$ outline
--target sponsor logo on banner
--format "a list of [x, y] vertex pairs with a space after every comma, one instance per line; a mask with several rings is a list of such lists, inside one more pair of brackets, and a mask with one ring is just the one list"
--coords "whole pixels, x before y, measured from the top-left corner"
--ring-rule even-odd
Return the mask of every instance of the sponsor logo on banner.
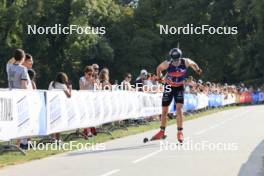
[[11, 98], [0, 98], [0, 121], [12, 121], [13, 119], [13, 105], [12, 107], [13, 102]]

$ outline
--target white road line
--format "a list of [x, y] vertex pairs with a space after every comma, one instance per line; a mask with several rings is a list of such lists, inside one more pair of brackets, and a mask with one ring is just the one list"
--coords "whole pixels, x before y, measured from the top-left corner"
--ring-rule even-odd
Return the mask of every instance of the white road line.
[[120, 169], [116, 169], [111, 171], [110, 171], [102, 175], [99, 176], [109, 176], [116, 173], [120, 171]]
[[133, 161], [134, 165], [135, 164], [148, 158], [157, 154], [161, 152], [163, 150], [158, 150], [156, 151], [151, 153], [145, 156]]
[[[193, 134], [196, 135], [200, 135], [208, 131], [209, 130], [213, 129], [224, 124], [229, 121], [234, 120], [234, 119], [239, 117], [242, 115], [240, 114], [241, 115], [236, 115], [230, 118], [218, 123], [219, 124], [213, 125], [207, 128], [202, 130], [195, 133]], [[243, 114], [245, 114], [244, 112]]]

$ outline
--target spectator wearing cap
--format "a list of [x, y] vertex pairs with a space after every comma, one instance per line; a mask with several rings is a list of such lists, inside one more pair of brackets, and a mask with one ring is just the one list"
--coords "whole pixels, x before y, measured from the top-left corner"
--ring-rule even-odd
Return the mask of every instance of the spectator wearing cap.
[[140, 71], [140, 74], [138, 78], [136, 79], [135, 84], [136, 87], [138, 91], [142, 91], [143, 89], [142, 88], [144, 84], [145, 79], [146, 80], [148, 72], [146, 72], [148, 71], [144, 69]]

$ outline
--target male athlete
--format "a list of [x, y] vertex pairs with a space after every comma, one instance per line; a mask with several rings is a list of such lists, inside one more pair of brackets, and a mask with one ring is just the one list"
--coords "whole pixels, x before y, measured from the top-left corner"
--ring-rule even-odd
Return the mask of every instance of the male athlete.
[[[178, 141], [181, 143], [183, 142], [183, 132], [182, 134], [183, 126], [183, 115], [184, 93], [184, 86], [187, 70], [190, 66], [198, 75], [202, 75], [202, 71], [196, 63], [190, 59], [186, 58], [182, 58], [182, 54], [181, 50], [177, 48], [174, 48], [169, 51], [170, 59], [163, 62], [157, 67], [157, 75], [159, 80], [165, 82], [165, 87], [162, 99], [162, 111], [160, 131], [152, 137], [152, 140], [157, 140], [161, 139], [165, 137], [165, 131], [167, 120], [168, 108], [173, 98], [176, 103], [176, 107], [177, 119], [176, 117], [178, 131], [177, 136]], [[167, 75], [166, 73], [165, 78], [161, 78], [162, 71], [167, 70]]]

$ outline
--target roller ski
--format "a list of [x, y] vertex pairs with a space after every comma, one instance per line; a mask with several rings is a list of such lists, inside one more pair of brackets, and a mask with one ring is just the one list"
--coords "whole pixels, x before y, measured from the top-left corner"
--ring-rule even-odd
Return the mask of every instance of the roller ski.
[[164, 131], [159, 131], [158, 133], [151, 138], [150, 139], [146, 137], [143, 139], [143, 142], [146, 143], [151, 141], [162, 140], [166, 139], [167, 136], [166, 136]]

